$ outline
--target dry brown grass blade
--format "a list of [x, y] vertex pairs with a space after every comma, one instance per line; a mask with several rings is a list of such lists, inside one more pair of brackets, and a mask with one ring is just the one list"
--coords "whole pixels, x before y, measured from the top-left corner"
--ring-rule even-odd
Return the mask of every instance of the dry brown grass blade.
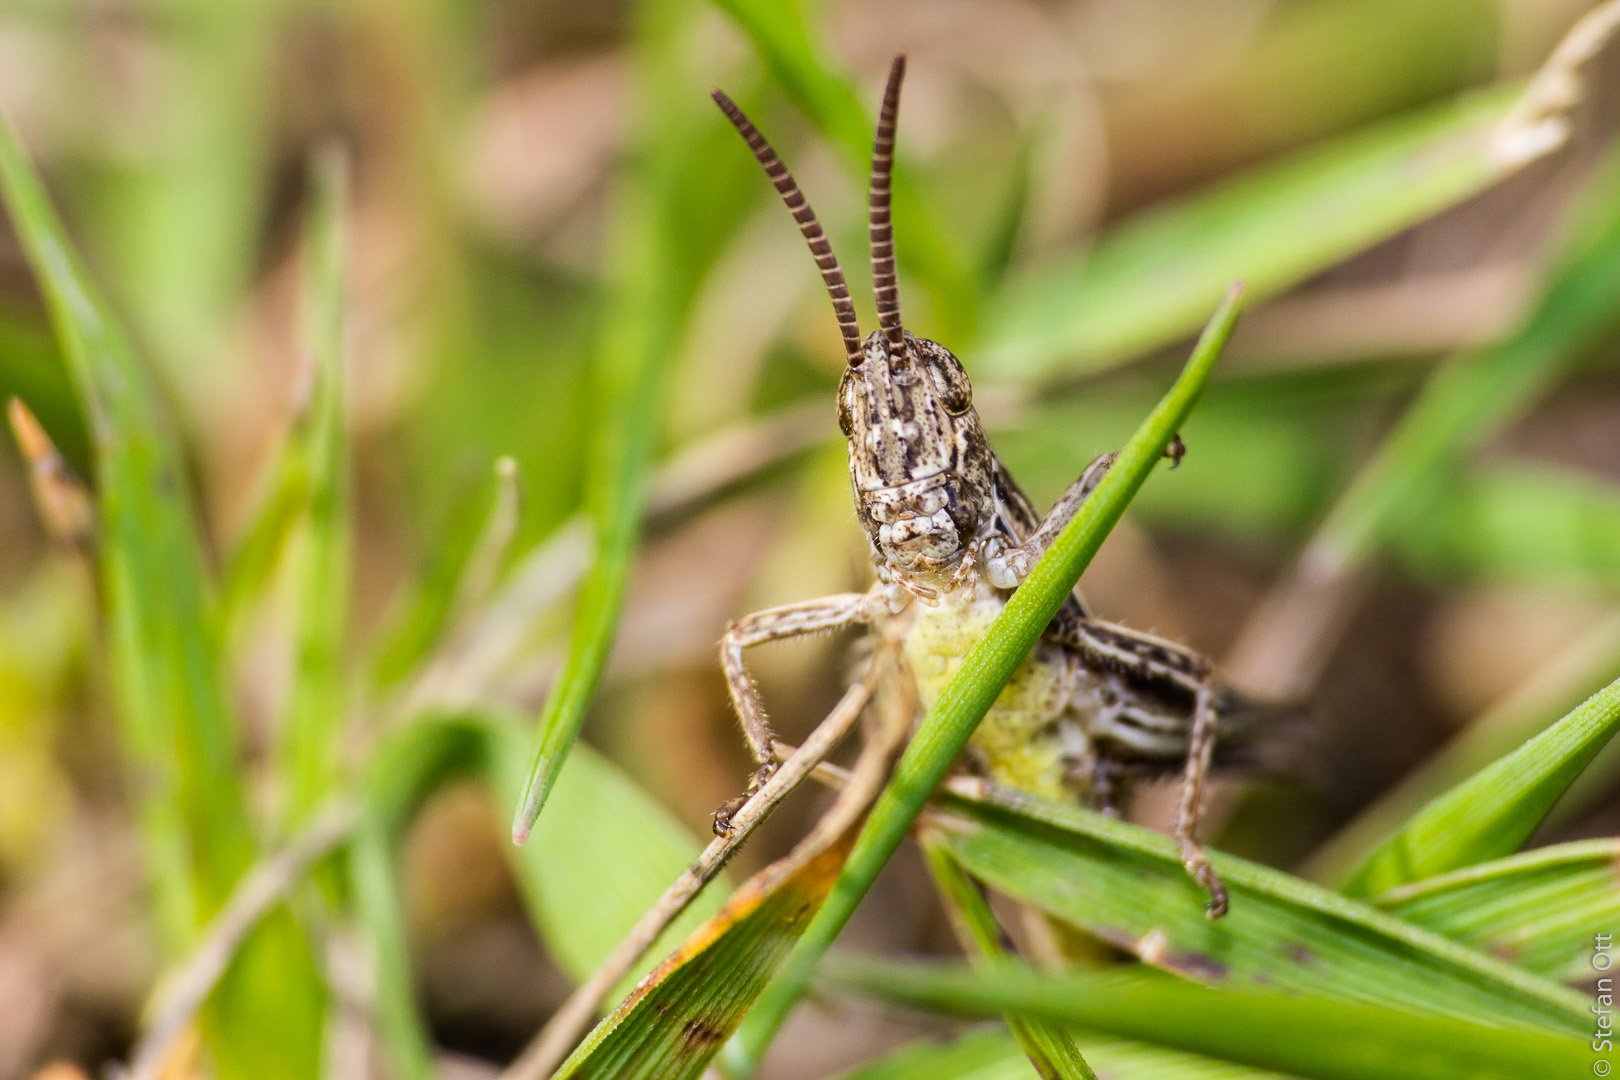
[[83, 552], [89, 551], [94, 542], [95, 516], [93, 497], [83, 482], [75, 476], [36, 417], [20, 399], [13, 397], [8, 404], [8, 417], [15, 440], [29, 468], [28, 477], [31, 491], [41, 519], [52, 540], [64, 546]]

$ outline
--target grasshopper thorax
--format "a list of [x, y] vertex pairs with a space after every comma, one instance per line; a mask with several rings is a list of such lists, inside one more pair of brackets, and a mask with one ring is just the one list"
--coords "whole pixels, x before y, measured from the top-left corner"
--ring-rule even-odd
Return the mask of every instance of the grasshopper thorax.
[[850, 471], [857, 513], [879, 565], [933, 591], [957, 573], [976, 539], [983, 538], [994, 519], [991, 451], [971, 400], [971, 385], [958, 359], [941, 344], [906, 333], [904, 350], [894, 350], [881, 330], [865, 339], [862, 364], [847, 367], [838, 394], [838, 421], [848, 441]]

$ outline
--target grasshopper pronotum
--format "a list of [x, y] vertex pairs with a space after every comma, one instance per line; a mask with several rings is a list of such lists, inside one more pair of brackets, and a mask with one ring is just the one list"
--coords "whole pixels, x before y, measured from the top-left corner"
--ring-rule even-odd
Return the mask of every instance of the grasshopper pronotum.
[[[878, 118], [868, 200], [870, 254], [879, 327], [863, 340], [845, 279], [815, 213], [766, 139], [724, 93], [712, 94], [763, 166], [810, 247], [832, 302], [847, 354], [836, 410], [848, 447], [856, 511], [869, 543], [877, 581], [868, 592], [824, 597], [754, 613], [731, 623], [721, 644], [721, 660], [733, 703], [758, 766], [744, 794], [715, 813], [715, 832], [728, 835], [733, 814], [773, 775], [778, 757], [775, 741], [742, 658], [745, 648], [856, 625], [902, 622], [903, 654], [916, 680], [921, 707], [930, 706], [1015, 589], [1062, 530], [1112, 463], [1112, 454], [1093, 461], [1041, 519], [989, 444], [972, 402], [972, 387], [960, 362], [947, 348], [903, 329], [890, 210], [890, 191], [898, 102], [906, 62], [902, 53], [891, 66]], [[1228, 895], [1194, 837], [1222, 705], [1229, 697], [1206, 659], [1178, 644], [1093, 619], [1072, 595], [976, 730], [967, 763], [993, 780], [1048, 796], [1080, 798], [1111, 811], [1122, 784], [1182, 769], [1183, 780], [1172, 828], [1188, 872], [1209, 892], [1209, 917], [1225, 913]], [[1178, 439], [1166, 453], [1176, 461], [1183, 451]]]

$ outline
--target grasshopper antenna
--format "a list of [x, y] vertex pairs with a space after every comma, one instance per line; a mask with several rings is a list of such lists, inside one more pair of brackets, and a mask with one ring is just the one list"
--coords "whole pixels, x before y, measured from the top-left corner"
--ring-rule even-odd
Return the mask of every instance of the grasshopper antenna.
[[847, 364], [858, 368], [864, 360], [864, 350], [855, 310], [845, 278], [830, 244], [812, 208], [789, 172], [765, 137], [725, 93], [713, 88], [710, 95], [745, 140], [794, 218], [814, 257], [831, 300], [846, 350]]
[[890, 347], [891, 358], [896, 362], [904, 363], [906, 352], [899, 297], [891, 215], [891, 182], [900, 90], [906, 67], [906, 54], [900, 51], [892, 61], [877, 122], [869, 190], [869, 244], [875, 300], [880, 326]]

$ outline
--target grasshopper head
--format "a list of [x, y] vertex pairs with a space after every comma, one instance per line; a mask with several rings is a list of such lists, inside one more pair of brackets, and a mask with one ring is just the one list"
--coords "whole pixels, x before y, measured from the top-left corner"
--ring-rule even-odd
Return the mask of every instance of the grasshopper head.
[[881, 330], [867, 337], [862, 365], [847, 368], [839, 390], [838, 418], [849, 445], [850, 470], [858, 514], [876, 555], [889, 566], [913, 574], [951, 573], [984, 524], [991, 498], [988, 445], [971, 401], [971, 386], [959, 361], [946, 347], [905, 333], [905, 352], [895, 353]]
[[910, 335], [902, 327], [890, 207], [893, 152], [900, 87], [906, 65], [903, 53], [891, 65], [878, 120], [868, 200], [870, 246], [875, 299], [880, 328], [862, 340], [846, 281], [812, 209], [767, 141], [726, 96], [714, 90], [713, 97], [746, 140], [800, 226], [829, 291], [846, 349], [846, 368], [838, 394], [838, 419], [849, 444], [850, 467], [857, 512], [882, 570], [933, 591], [956, 571], [973, 541], [984, 532], [995, 511], [990, 451], [971, 401], [971, 385], [958, 359], [938, 343]]

